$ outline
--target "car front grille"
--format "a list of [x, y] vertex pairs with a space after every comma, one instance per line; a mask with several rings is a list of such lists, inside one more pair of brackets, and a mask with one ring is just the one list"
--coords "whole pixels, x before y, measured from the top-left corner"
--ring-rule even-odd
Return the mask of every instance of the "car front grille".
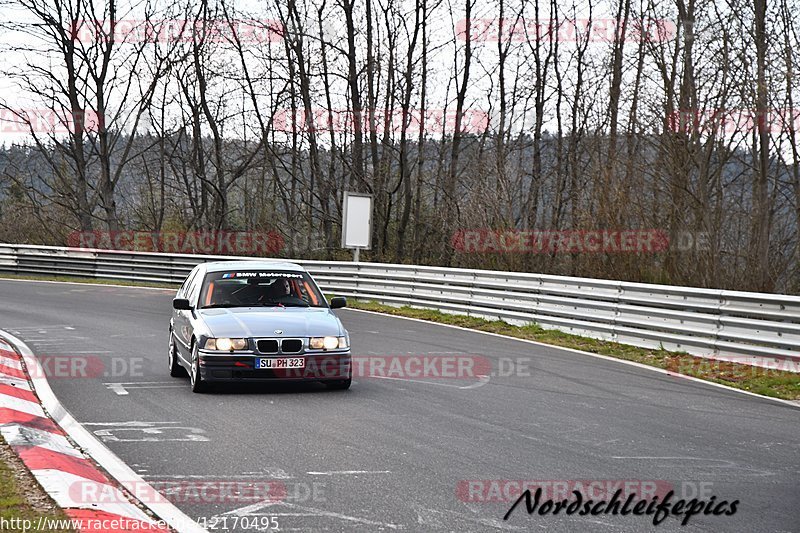
[[296, 353], [301, 352], [303, 348], [303, 344], [302, 340], [298, 339], [282, 339], [281, 350], [284, 353]]
[[280, 347], [280, 353], [289, 354], [299, 353], [303, 351], [303, 346], [304, 344], [302, 339], [292, 338], [290, 339], [261, 339], [257, 340], [256, 345], [259, 353], [266, 354], [274, 354], [279, 353], [279, 345]]
[[278, 341], [274, 339], [263, 339], [257, 341], [257, 348], [259, 352], [264, 353], [278, 353]]

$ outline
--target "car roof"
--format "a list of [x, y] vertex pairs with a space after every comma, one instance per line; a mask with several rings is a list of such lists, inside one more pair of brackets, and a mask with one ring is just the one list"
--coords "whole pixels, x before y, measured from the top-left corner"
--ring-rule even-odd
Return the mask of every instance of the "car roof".
[[234, 270], [274, 270], [298, 272], [305, 272], [304, 268], [297, 264], [285, 261], [269, 260], [237, 260], [235, 261], [227, 261], [209, 262], [204, 264], [205, 268], [207, 272], [216, 272]]

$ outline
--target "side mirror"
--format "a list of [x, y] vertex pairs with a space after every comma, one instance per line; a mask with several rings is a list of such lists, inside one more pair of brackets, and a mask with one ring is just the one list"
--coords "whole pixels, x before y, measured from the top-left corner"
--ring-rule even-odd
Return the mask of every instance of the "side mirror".
[[332, 297], [330, 303], [330, 308], [333, 309], [343, 308], [347, 306], [347, 302], [345, 297]]
[[173, 308], [177, 310], [191, 310], [192, 307], [188, 299], [179, 298], [175, 298], [173, 301]]

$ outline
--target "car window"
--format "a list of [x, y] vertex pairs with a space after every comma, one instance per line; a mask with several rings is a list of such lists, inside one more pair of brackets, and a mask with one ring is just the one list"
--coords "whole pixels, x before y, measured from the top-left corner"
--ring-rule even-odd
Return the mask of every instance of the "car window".
[[198, 300], [197, 299], [202, 281], [203, 277], [196, 274], [190, 282], [188, 286], [185, 298], [189, 299], [192, 306], [196, 306]]
[[199, 307], [238, 307], [261, 306], [310, 307], [327, 307], [327, 303], [309, 275], [305, 272], [254, 270], [246, 271], [224, 271], [208, 273], [205, 277], [199, 300]]
[[177, 293], [176, 298], [186, 298], [187, 290], [197, 273], [199, 269], [195, 268], [189, 274], [180, 287]]

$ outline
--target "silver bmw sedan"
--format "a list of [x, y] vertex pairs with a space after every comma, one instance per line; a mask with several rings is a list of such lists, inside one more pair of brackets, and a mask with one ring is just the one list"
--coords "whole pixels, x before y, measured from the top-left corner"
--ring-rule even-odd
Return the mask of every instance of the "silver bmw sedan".
[[192, 392], [205, 392], [213, 382], [252, 381], [320, 381], [335, 389], [349, 389], [352, 378], [350, 343], [349, 335], [332, 309], [346, 307], [345, 297], [335, 297], [328, 303], [315, 282], [302, 266], [288, 262], [266, 261], [232, 261], [200, 264], [191, 271], [174, 298], [169, 338], [169, 371], [174, 378], [189, 374]]

